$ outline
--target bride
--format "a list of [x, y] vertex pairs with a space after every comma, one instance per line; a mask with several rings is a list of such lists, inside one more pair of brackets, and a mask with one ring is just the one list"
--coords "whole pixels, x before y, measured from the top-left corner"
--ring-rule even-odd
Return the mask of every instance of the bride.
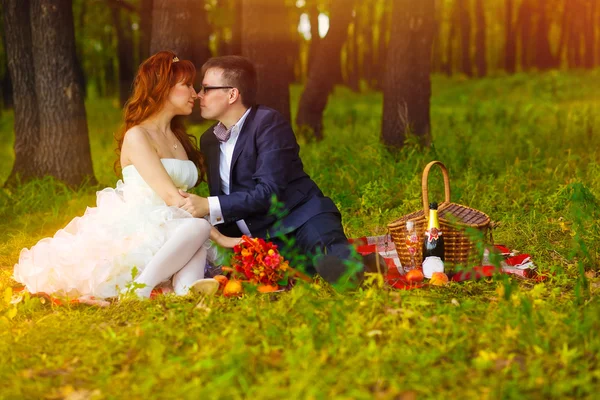
[[203, 279], [210, 238], [221, 246], [232, 248], [240, 239], [223, 236], [204, 219], [193, 218], [188, 212], [180, 208], [186, 200], [178, 190], [185, 191], [205, 178], [203, 159], [194, 137], [186, 133], [180, 116], [191, 114], [197, 95], [193, 87], [195, 69], [191, 61], [179, 60], [173, 52], [162, 51], [152, 56], [140, 66], [135, 79], [132, 94], [125, 107], [123, 129], [117, 136], [119, 158], [116, 164], [122, 167], [123, 180], [117, 182], [116, 188], [105, 188], [97, 193], [97, 207], [87, 209], [83, 216], [75, 218], [51, 238], [42, 239], [30, 249], [23, 249], [14, 270], [14, 279], [24, 285], [30, 293], [42, 292], [61, 296], [78, 297], [93, 296], [99, 298], [115, 297], [128, 288], [133, 289], [138, 297], [149, 297], [154, 286], [171, 278], [175, 294], [184, 295], [191, 289], [207, 293], [216, 290], [218, 283], [213, 279]]

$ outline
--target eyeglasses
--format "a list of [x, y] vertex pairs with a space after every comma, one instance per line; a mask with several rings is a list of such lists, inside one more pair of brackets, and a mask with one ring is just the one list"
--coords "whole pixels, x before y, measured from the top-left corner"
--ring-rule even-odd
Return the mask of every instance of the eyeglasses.
[[199, 94], [205, 95], [208, 91], [216, 89], [232, 89], [235, 87], [229, 86], [206, 86], [202, 85], [198, 93]]

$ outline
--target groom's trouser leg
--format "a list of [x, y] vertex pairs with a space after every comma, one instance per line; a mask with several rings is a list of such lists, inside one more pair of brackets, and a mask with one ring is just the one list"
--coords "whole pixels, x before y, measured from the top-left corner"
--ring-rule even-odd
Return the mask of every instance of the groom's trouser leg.
[[310, 274], [317, 273], [330, 283], [338, 283], [341, 278], [363, 273], [361, 259], [353, 251], [343, 230], [340, 215], [333, 213], [323, 213], [315, 216], [291, 233], [288, 238], [293, 239], [292, 250], [280, 240], [276, 241], [284, 257], [291, 259], [292, 265], [298, 265], [294, 260], [294, 248], [305, 257], [306, 272]]

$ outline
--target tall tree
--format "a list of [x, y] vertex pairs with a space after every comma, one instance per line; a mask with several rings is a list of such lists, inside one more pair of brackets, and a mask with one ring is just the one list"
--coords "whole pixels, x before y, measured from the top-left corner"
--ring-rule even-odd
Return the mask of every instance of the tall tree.
[[577, 23], [585, 19], [585, 13], [583, 12], [581, 0], [572, 0], [569, 5], [569, 11], [568, 30], [567, 53], [568, 66], [571, 68], [580, 68], [583, 66], [581, 54], [581, 26]]
[[153, 4], [154, 0], [140, 0], [139, 17], [139, 27], [140, 31], [139, 36], [139, 58], [140, 62], [144, 60], [150, 56], [151, 37], [152, 31], [152, 26]]
[[33, 59], [35, 72], [35, 83], [39, 112], [40, 132], [35, 154], [38, 172], [51, 175], [72, 185], [78, 185], [93, 177], [93, 171], [85, 107], [83, 101], [83, 90], [77, 78], [74, 28], [71, 0], [32, 0], [30, 9]]
[[376, 70], [377, 80], [377, 89], [382, 89], [385, 74], [386, 56], [387, 54], [388, 40], [391, 22], [391, 14], [386, 10], [390, 10], [392, 6], [392, 0], [382, 0], [384, 12], [381, 13], [381, 15], [378, 26], [378, 35], [377, 66]]
[[242, 0], [230, 0], [232, 4], [231, 5], [232, 13], [234, 17], [233, 22], [231, 26], [231, 37], [228, 54], [237, 55], [242, 55], [242, 33], [243, 29], [242, 6]]
[[475, 55], [478, 76], [482, 77], [487, 75], [487, 60], [486, 53], [487, 49], [486, 44], [486, 24], [483, 0], [475, 0], [475, 21], [476, 25], [475, 38], [475, 46], [476, 50]]
[[83, 91], [77, 78], [72, 4], [71, 0], [2, 0], [5, 21], [8, 63], [15, 90], [15, 162], [8, 183], [14, 182], [18, 176], [23, 180], [50, 175], [73, 185], [78, 185], [89, 179], [93, 180], [93, 173], [85, 110], [83, 102]]
[[552, 54], [549, 37], [550, 35], [550, 23], [548, 13], [548, 4], [543, 1], [537, 3], [537, 18], [535, 38], [535, 64], [538, 69], [542, 70], [546, 70], [557, 66], [555, 58]]
[[455, 57], [454, 53], [455, 41], [457, 34], [461, 31], [460, 24], [460, 9], [461, 3], [457, 1], [454, 1], [451, 8], [450, 12], [449, 33], [447, 38], [446, 51], [446, 63], [444, 67], [444, 71], [447, 75], [451, 75], [455, 68]]
[[[170, 50], [177, 54], [179, 58], [190, 60], [198, 67], [204, 64], [210, 57], [209, 38], [210, 32], [204, 2], [197, 0], [153, 0], [152, 29], [150, 47], [150, 53], [154, 54], [163, 50]], [[193, 113], [189, 118], [195, 122], [201, 122], [201, 117], [199, 113]], [[203, 77], [196, 73], [195, 87], [199, 86]]]
[[440, 1], [436, 1], [435, 4], [436, 9], [435, 12], [435, 26], [432, 55], [432, 71], [439, 72], [445, 72], [445, 65], [443, 53], [443, 39], [444, 37], [442, 28], [444, 19], [444, 2]]
[[242, 54], [252, 60], [256, 67], [258, 84], [257, 99], [259, 103], [273, 108], [281, 113], [289, 120], [291, 119], [289, 86], [292, 73], [288, 58], [292, 46], [290, 38], [288, 11], [284, 1], [260, 0], [242, 0]]
[[14, 102], [15, 162], [7, 183], [13, 184], [19, 175], [22, 180], [28, 180], [38, 175], [38, 170], [35, 156], [37, 146], [40, 140], [38, 103], [35, 84], [35, 76], [32, 47], [30, 16], [30, 0], [2, 0], [3, 18], [8, 70], [13, 84]]
[[504, 66], [507, 72], [512, 73], [516, 72], [516, 32], [514, 24], [514, 0], [505, 0], [505, 53], [504, 58], [505, 62]]
[[459, 12], [460, 30], [461, 56], [461, 71], [468, 76], [472, 76], [473, 75], [471, 59], [471, 20], [469, 2], [468, 0], [457, 0], [457, 4]]
[[[212, 56], [209, 44], [209, 39], [211, 32], [206, 11], [204, 5], [204, 1], [197, 1], [197, 0], [192, 3], [191, 13], [193, 17], [193, 21], [191, 25], [190, 31], [192, 46], [192, 52], [191, 61], [198, 67], [202, 65]], [[197, 80], [197, 84], [201, 83], [202, 78], [198, 73]]]
[[320, 42], [319, 25], [319, 11], [318, 7], [317, 0], [309, 0], [306, 5], [308, 15], [310, 23], [310, 32], [311, 36], [308, 55], [308, 71], [310, 71], [311, 65], [314, 60], [316, 55], [316, 51]]
[[328, 33], [322, 40], [318, 49], [303, 92], [300, 99], [296, 122], [300, 134], [308, 137], [312, 136], [320, 141], [323, 137], [323, 130], [322, 119], [324, 110], [340, 69], [340, 56], [342, 47], [348, 36], [348, 28], [352, 19], [354, 1], [349, 2], [345, 0], [332, 0], [330, 11], [330, 27]]
[[389, 45], [386, 76], [383, 97], [382, 138], [384, 144], [391, 148], [398, 148], [403, 147], [408, 132], [417, 136], [422, 145], [430, 145], [430, 134], [431, 58], [434, 26], [434, 0], [423, 0], [416, 2], [412, 0], [395, 0], [392, 13], [392, 17], [394, 21]]
[[517, 26], [520, 36], [520, 64], [522, 69], [527, 70], [533, 65], [533, 55], [535, 44], [532, 34], [533, 32], [533, 7], [532, 0], [522, 0], [519, 10], [517, 20]]
[[126, 12], [122, 12], [121, 8], [117, 5], [113, 4], [111, 8], [111, 15], [114, 27], [116, 31], [117, 35], [118, 74], [119, 88], [119, 96], [121, 107], [125, 104], [130, 94], [135, 72], [133, 55], [134, 56], [133, 42], [131, 26], [131, 16]]
[[359, 53], [360, 49], [358, 44], [359, 38], [358, 15], [357, 15], [350, 27], [348, 37], [346, 44], [346, 58], [345, 67], [346, 73], [345, 75], [346, 79], [345, 84], [351, 89], [356, 92], [359, 92], [360, 66]]
[[202, 45], [198, 43], [194, 43], [192, 32], [198, 28], [196, 21], [197, 15], [193, 15], [193, 11], [197, 9], [195, 0], [153, 0], [152, 25], [152, 30], [150, 44], [150, 54], [154, 54], [160, 51], [167, 50], [173, 51], [182, 59], [192, 60], [193, 56], [193, 46]]
[[363, 3], [362, 8], [363, 16], [360, 21], [360, 32], [362, 39], [362, 44], [360, 47], [362, 54], [362, 75], [361, 75], [369, 87], [373, 86], [374, 81], [375, 55], [375, 51], [373, 50], [375, 47], [373, 30], [375, 25], [375, 18], [376, 0], [369, 0]]
[[583, 0], [582, 8], [585, 16], [584, 21], [583, 35], [584, 37], [584, 66], [587, 68], [594, 68], [595, 38], [595, 33], [594, 26], [595, 11], [597, 0]]

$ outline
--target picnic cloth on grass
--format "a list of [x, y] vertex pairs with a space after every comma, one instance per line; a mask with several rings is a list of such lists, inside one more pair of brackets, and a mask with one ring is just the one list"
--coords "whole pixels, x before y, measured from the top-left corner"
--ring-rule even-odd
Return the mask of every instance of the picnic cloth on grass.
[[[503, 259], [500, 264], [500, 270], [489, 262], [489, 257], [484, 256], [482, 260], [482, 265], [474, 267], [470, 269], [459, 271], [451, 276], [452, 280], [457, 282], [490, 277], [496, 273], [503, 273], [515, 275], [524, 278], [531, 278], [535, 275], [536, 267], [528, 254], [520, 254], [515, 250], [511, 250], [507, 247], [500, 244], [494, 245], [494, 250], [502, 255]], [[424, 283], [417, 284], [409, 282], [404, 278], [404, 272], [394, 243], [389, 235], [381, 235], [379, 236], [374, 236], [354, 238], [349, 240], [355, 247], [358, 253], [362, 255], [378, 252], [384, 259], [388, 268], [388, 273], [386, 277], [387, 284], [399, 289], [414, 289], [424, 286]]]

